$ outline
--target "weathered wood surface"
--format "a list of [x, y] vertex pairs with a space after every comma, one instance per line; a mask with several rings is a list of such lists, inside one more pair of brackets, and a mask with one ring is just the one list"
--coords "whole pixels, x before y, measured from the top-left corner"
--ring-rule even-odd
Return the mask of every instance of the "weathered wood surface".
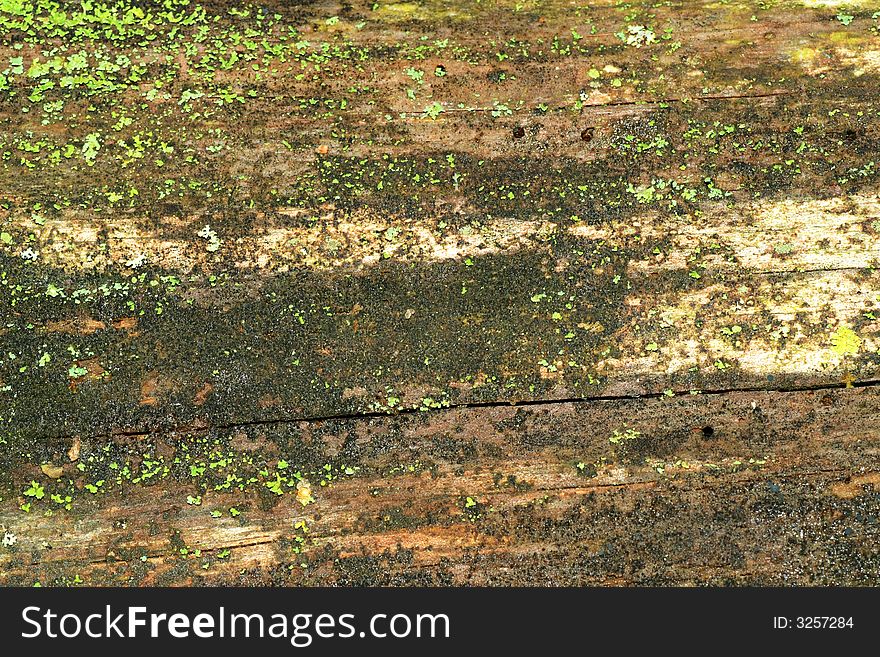
[[[643, 583], [868, 584], [876, 580], [878, 527], [874, 486], [880, 485], [875, 424], [880, 418], [880, 401], [874, 389], [785, 393], [733, 393], [676, 398], [450, 410], [383, 418], [269, 425], [118, 442], [107, 452], [100, 442], [83, 444], [80, 457], [105, 480], [106, 495], [76, 491], [76, 512], [10, 514], [4, 518], [20, 539], [17, 552], [3, 556], [9, 582], [74, 579], [130, 584], [253, 583], [267, 580], [278, 583], [583, 584]], [[280, 453], [301, 464], [315, 501], [304, 507], [293, 493], [279, 497], [259, 483], [217, 492], [231, 473], [244, 482], [265, 466], [274, 476]], [[643, 436], [610, 443], [608, 429], [623, 418]], [[131, 483], [124, 470], [156, 472], [156, 484]], [[75, 488], [87, 480], [68, 462], [60, 480], [72, 477]], [[38, 469], [23, 467], [17, 477], [41, 479]], [[190, 467], [206, 467], [208, 473], [192, 477]], [[344, 474], [347, 462], [359, 464], [352, 475]], [[186, 503], [200, 495], [200, 506]]]
[[880, 479], [878, 416], [880, 203], [877, 164], [880, 153], [880, 2], [575, 3], [561, 2], [268, 3], [64, 3], [0, 1], [0, 534], [0, 582], [8, 584], [366, 584], [878, 584]]

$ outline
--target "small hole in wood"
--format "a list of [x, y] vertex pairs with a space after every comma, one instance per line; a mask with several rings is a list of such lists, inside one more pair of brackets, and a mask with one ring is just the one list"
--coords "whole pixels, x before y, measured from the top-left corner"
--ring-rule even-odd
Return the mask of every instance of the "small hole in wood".
[[704, 426], [701, 431], [704, 438], [708, 440], [714, 436], [715, 431], [712, 426]]

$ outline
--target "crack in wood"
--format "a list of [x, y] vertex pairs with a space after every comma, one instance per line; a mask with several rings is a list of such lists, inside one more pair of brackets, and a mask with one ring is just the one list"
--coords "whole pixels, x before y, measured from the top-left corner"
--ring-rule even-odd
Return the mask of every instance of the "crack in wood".
[[[632, 401], [665, 398], [667, 394], [659, 392], [615, 395], [603, 395], [540, 399], [534, 400], [502, 400], [475, 402], [454, 403], [442, 408], [403, 408], [394, 413], [374, 412], [327, 414], [318, 416], [302, 416], [198, 425], [177, 425], [155, 430], [122, 430], [90, 435], [89, 439], [112, 438], [116, 437], [139, 438], [155, 434], [191, 431], [195, 433], [206, 432], [212, 429], [228, 430], [256, 426], [303, 423], [321, 423], [331, 421], [364, 420], [387, 418], [418, 414], [439, 414], [455, 410], [551, 406], [569, 404], [587, 404], [600, 402]], [[856, 381], [785, 387], [746, 386], [694, 391], [676, 391], [673, 396], [684, 396], [690, 394], [710, 396], [744, 393], [776, 393], [785, 394], [853, 388], [872, 388], [880, 386], [880, 378]], [[74, 438], [73, 434], [58, 436], [61, 440]]]

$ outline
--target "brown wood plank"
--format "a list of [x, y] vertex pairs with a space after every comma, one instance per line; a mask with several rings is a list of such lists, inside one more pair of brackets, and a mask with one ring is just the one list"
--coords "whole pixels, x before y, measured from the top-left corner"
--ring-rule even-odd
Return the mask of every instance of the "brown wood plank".
[[0, 584], [92, 584], [877, 584], [877, 386], [879, 381], [880, 115], [880, 2], [746, 2], [434, 2], [95, 3], [99, 12], [66, 1], [64, 20], [50, 19], [50, 4], [39, 0], [25, 13], [0, 8], [0, 459]]
[[[452, 409], [381, 418], [255, 425], [221, 430], [84, 441], [74, 463], [60, 441], [44, 453], [64, 474], [49, 481], [35, 460], [17, 465], [13, 476], [21, 486], [32, 479], [44, 483], [43, 500], [19, 496], [17, 502], [31, 504], [28, 514], [7, 507], [0, 520], [18, 539], [1, 561], [6, 583], [53, 582], [64, 578], [133, 584], [246, 582], [303, 583], [402, 583], [409, 581], [459, 584], [530, 583], [785, 583], [871, 583], [876, 573], [878, 419], [880, 408], [875, 388], [778, 393], [746, 392], [668, 398]], [[296, 487], [295, 462], [310, 489], [308, 498]], [[74, 497], [73, 510], [66, 511], [49, 496]], [[269, 489], [281, 477], [281, 495]], [[83, 487], [104, 481], [93, 494]], [[232, 491], [221, 489], [233, 475]]]

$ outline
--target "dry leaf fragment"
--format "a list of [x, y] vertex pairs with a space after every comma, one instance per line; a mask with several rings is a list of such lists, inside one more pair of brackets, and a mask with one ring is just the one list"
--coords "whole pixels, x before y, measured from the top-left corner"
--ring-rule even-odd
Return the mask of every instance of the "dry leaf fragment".
[[74, 462], [78, 460], [80, 455], [81, 445], [81, 439], [78, 437], [74, 437], [72, 444], [67, 454], [70, 460], [70, 461]]
[[40, 466], [41, 471], [48, 477], [52, 479], [56, 479], [60, 478], [63, 473], [63, 467], [47, 463]]

